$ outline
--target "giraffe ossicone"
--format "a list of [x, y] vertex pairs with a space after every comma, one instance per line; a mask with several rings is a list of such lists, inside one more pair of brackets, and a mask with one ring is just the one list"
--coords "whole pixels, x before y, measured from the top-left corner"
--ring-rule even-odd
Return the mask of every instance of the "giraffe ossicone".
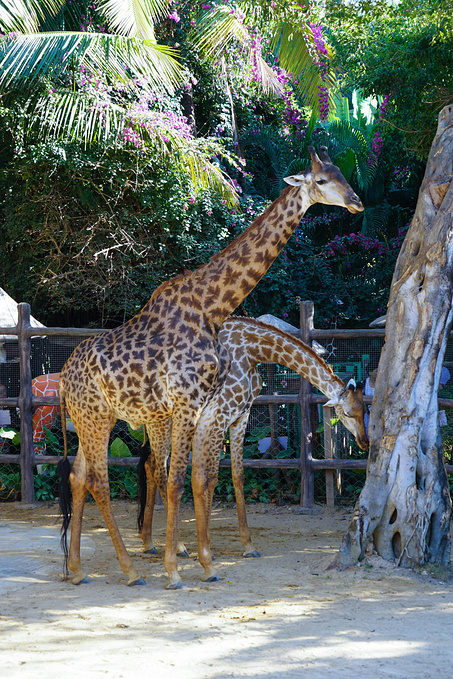
[[[282, 193], [240, 236], [203, 266], [163, 283], [139, 313], [121, 326], [84, 341], [76, 348], [63, 367], [60, 377], [60, 403], [64, 435], [65, 408], [70, 415], [79, 439], [79, 447], [70, 476], [72, 495], [72, 525], [68, 562], [75, 585], [86, 577], [79, 557], [83, 509], [87, 493], [91, 493], [102, 513], [110, 534], [122, 569], [131, 585], [141, 581], [121, 538], [112, 510], [109, 491], [107, 459], [110, 432], [117, 419], [125, 420], [134, 427], [143, 424], [150, 429], [166, 420], [172, 419], [171, 444], [172, 454], [167, 487], [168, 502], [165, 565], [169, 580], [166, 588], [177, 589], [183, 585], [177, 567], [177, 529], [179, 508], [193, 436], [203, 408], [228, 371], [228, 354], [218, 342], [217, 334], [223, 322], [253, 289], [283, 249], [307, 209], [316, 202], [342, 206], [353, 212], [364, 210], [360, 200], [339, 170], [321, 150], [321, 158], [310, 147], [311, 165], [303, 174], [305, 180], [296, 186], [287, 186]], [[63, 532], [63, 542], [68, 524], [66, 514]]]

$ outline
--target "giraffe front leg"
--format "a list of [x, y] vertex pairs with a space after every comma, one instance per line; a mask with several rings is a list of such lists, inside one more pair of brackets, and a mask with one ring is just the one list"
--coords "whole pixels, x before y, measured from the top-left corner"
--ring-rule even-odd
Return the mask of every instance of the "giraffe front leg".
[[[166, 514], [168, 509], [167, 494], [167, 462], [169, 453], [171, 434], [171, 418], [167, 420], [147, 425], [147, 431], [150, 444], [150, 454], [145, 464], [145, 470], [147, 482], [147, 494], [141, 534], [145, 553], [158, 554], [157, 550], [152, 541], [152, 523], [154, 511], [156, 490], [159, 489]], [[184, 557], [190, 557], [184, 545], [178, 538], [177, 545], [177, 556]]]
[[248, 526], [244, 492], [243, 443], [249, 415], [249, 409], [230, 426], [230, 446], [232, 477], [235, 494], [237, 508], [240, 539], [244, 547], [243, 557], [256, 557], [257, 558], [261, 556], [254, 546], [251, 537], [250, 531]]
[[172, 439], [172, 451], [167, 488], [167, 528], [164, 564], [169, 580], [166, 589], [181, 589], [186, 587], [179, 574], [177, 566], [177, 555], [179, 539], [178, 532], [179, 506], [183, 494], [189, 454], [191, 449], [194, 430], [196, 423], [196, 414], [191, 418], [187, 418], [187, 412], [183, 415], [174, 412], [173, 418]]

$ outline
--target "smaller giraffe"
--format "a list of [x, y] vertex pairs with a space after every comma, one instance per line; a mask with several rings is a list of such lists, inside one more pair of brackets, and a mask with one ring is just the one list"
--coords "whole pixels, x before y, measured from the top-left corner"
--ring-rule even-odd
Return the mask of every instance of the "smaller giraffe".
[[[342, 381], [316, 352], [300, 340], [278, 329], [251, 318], [230, 317], [219, 330], [219, 341], [229, 354], [230, 367], [225, 381], [204, 408], [196, 429], [193, 442], [192, 485], [195, 506], [199, 560], [204, 569], [203, 581], [215, 581], [219, 579], [214, 570], [210, 548], [209, 528], [213, 493], [217, 483], [220, 455], [226, 430], [230, 427], [230, 442], [232, 474], [237, 506], [240, 538], [244, 546], [244, 556], [260, 556], [252, 542], [247, 522], [243, 488], [244, 480], [242, 446], [250, 411], [254, 400], [261, 390], [261, 379], [256, 369], [257, 363], [268, 362], [283, 365], [297, 372], [329, 398], [327, 405], [334, 406], [337, 416], [353, 435], [362, 451], [369, 448], [364, 423], [364, 407], [361, 387], [352, 382], [346, 388]], [[151, 453], [145, 464], [148, 487], [146, 499], [142, 522], [141, 533], [145, 551], [156, 554], [151, 538], [154, 501], [157, 486], [166, 505], [166, 467], [169, 445], [170, 422], [168, 420], [159, 431], [149, 429]], [[184, 555], [185, 547], [179, 541], [178, 548]]]

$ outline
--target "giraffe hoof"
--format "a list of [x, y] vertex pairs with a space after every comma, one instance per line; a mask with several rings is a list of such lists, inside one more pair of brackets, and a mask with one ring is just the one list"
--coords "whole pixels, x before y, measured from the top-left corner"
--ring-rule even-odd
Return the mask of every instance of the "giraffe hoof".
[[151, 548], [146, 550], [145, 549], [143, 553], [148, 554], [156, 555], [158, 554], [158, 550], [154, 546]]
[[146, 582], [143, 577], [142, 579], [141, 577], [127, 583], [128, 586], [142, 585], [146, 585]]
[[187, 585], [181, 580], [174, 582], [170, 582], [166, 585], [166, 589], [169, 590], [173, 590], [186, 589]]
[[260, 558], [261, 556], [261, 554], [256, 550], [252, 550], [254, 551], [245, 552], [243, 553], [243, 557], [248, 558]]
[[221, 581], [221, 577], [217, 575], [212, 575], [206, 578], [202, 578], [202, 581], [210, 583], [211, 582], [216, 582]]
[[178, 557], [189, 558], [190, 555], [189, 554], [187, 550], [184, 550], [184, 551], [177, 553], [177, 555]]
[[72, 580], [72, 584], [77, 585], [83, 584], [87, 584], [91, 583], [91, 578], [87, 577], [89, 576], [85, 576], [80, 579], [73, 578], [75, 579]]

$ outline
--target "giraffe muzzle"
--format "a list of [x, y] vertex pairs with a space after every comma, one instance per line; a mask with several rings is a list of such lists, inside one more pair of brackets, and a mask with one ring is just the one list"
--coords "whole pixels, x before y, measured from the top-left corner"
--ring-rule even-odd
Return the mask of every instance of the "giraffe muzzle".
[[362, 212], [364, 209], [363, 205], [360, 199], [356, 194], [352, 194], [349, 198], [349, 202], [348, 203], [347, 208], [349, 212], [354, 214], [357, 213]]

